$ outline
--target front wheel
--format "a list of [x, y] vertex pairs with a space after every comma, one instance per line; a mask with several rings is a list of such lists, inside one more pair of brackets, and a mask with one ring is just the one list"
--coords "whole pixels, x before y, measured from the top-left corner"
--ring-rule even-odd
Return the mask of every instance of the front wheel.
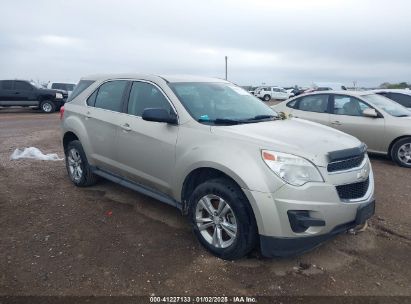
[[45, 100], [47, 101], [43, 101], [40, 105], [41, 110], [45, 113], [50, 113], [54, 112], [56, 107], [55, 107], [54, 103], [51, 102], [51, 101]]
[[400, 166], [404, 167], [411, 168], [411, 137], [407, 137], [399, 140], [393, 145], [391, 155], [393, 160]]
[[257, 231], [256, 224], [253, 212], [246, 197], [238, 186], [230, 180], [225, 178], [220, 178], [204, 182], [197, 187], [193, 192], [189, 201], [189, 214], [194, 233], [204, 247], [215, 255], [221, 258], [231, 260], [237, 259], [242, 257], [251, 251], [255, 246], [257, 239]]

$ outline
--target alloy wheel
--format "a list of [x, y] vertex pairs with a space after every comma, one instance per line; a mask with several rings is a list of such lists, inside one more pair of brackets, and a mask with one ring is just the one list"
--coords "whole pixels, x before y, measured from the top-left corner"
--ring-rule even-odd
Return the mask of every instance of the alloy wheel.
[[411, 163], [411, 143], [405, 143], [399, 148], [397, 154], [400, 161], [406, 165], [410, 165]]
[[237, 221], [234, 213], [229, 204], [220, 197], [216, 195], [209, 194], [203, 197], [198, 201], [195, 214], [197, 227], [203, 237], [208, 243], [217, 248], [227, 248], [233, 243], [237, 236]]
[[75, 182], [79, 182], [81, 180], [83, 173], [82, 167], [81, 166], [82, 162], [80, 154], [78, 150], [74, 148], [73, 148], [69, 150], [67, 158], [68, 162], [68, 166], [70, 174], [70, 175]]

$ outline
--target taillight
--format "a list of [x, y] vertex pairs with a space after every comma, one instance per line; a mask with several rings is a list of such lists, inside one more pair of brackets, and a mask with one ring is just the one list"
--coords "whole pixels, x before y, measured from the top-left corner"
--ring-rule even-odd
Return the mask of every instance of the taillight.
[[62, 120], [64, 116], [64, 107], [63, 105], [60, 109], [60, 120]]

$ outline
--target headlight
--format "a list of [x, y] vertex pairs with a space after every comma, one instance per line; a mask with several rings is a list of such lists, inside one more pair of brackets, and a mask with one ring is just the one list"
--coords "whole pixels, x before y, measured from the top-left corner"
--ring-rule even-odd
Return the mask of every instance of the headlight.
[[309, 161], [303, 158], [294, 155], [272, 151], [262, 150], [262, 157], [264, 161], [271, 170], [282, 179], [286, 182], [292, 185], [297, 186], [301, 186], [308, 182], [324, 182], [323, 178], [317, 168]]
[[61, 93], [56, 93], [56, 99], [62, 99], [63, 98], [63, 94]]

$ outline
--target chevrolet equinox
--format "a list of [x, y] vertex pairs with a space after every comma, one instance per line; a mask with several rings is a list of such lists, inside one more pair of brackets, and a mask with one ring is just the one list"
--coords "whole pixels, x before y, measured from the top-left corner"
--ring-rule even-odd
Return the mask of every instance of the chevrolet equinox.
[[76, 186], [83, 187], [93, 185], [100, 176], [178, 208], [189, 217], [194, 232], [201, 244], [215, 255], [224, 259], [236, 259], [248, 254], [258, 243], [264, 256], [290, 256], [309, 250], [335, 235], [363, 223], [373, 215], [375, 209], [373, 172], [366, 151], [366, 146], [354, 137], [322, 125], [294, 118], [285, 119], [261, 101], [236, 85], [224, 80], [189, 76], [159, 76], [135, 74], [100, 75], [81, 78], [61, 112], [63, 144], [68, 175]]

